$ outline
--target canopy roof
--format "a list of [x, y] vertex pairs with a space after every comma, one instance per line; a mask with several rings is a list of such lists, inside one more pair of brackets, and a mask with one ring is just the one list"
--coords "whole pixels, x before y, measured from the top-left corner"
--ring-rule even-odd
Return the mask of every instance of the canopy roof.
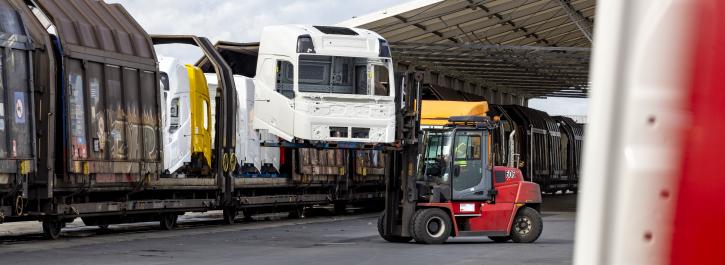
[[555, 96], [574, 97], [586, 97], [588, 88], [588, 74], [590, 50], [596, 0], [417, 0], [338, 23], [342, 26], [366, 28], [377, 32], [390, 41], [395, 61], [416, 68], [440, 73], [497, 90], [529, 97]]

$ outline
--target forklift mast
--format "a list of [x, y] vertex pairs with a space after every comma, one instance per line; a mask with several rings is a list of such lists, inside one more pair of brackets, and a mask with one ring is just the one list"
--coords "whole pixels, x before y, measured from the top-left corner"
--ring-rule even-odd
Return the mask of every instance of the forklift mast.
[[397, 91], [395, 100], [396, 104], [396, 146], [388, 150], [385, 175], [386, 184], [385, 211], [384, 231], [385, 235], [409, 236], [409, 224], [415, 210], [417, 195], [415, 179], [418, 157], [421, 147], [419, 141], [421, 109], [422, 105], [421, 94], [423, 74], [419, 72], [408, 72], [396, 74]]

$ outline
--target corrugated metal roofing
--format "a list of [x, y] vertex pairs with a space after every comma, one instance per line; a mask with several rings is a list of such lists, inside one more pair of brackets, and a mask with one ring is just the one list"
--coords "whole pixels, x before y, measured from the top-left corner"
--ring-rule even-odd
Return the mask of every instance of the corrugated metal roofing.
[[398, 62], [441, 73], [503, 91], [532, 97], [551, 96], [585, 97], [588, 89], [588, 74], [591, 39], [596, 4], [596, 0], [418, 0], [342, 22], [340, 26], [365, 28], [378, 32], [390, 42], [394, 58]]
[[155, 60], [153, 46], [145, 31], [120, 4], [108, 4], [102, 1], [94, 0], [89, 1], [81, 0], [36, 0], [38, 6], [53, 23], [63, 44], [65, 50], [92, 55], [101, 52], [106, 56], [115, 57], [116, 59], [149, 63], [148, 60], [139, 61], [140, 58]]

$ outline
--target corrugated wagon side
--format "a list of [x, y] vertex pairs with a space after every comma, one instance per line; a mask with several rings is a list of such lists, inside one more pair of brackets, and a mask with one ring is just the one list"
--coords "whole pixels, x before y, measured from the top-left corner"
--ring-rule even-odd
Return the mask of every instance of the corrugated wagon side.
[[[512, 140], [515, 158], [509, 157], [499, 157], [498, 160], [507, 161], [513, 159], [512, 164], [520, 168], [526, 177], [530, 177], [532, 181], [541, 185], [542, 191], [549, 192], [576, 190], [577, 175], [572, 173], [578, 171], [578, 165], [575, 161], [570, 162], [568, 155], [580, 152], [582, 136], [579, 132], [577, 139], [570, 137], [570, 127], [563, 128], [559, 122], [544, 112], [516, 105], [491, 105], [491, 115], [501, 116], [503, 126], [499, 133], [495, 142], [496, 148], [501, 149], [509, 144], [509, 135], [515, 130]], [[571, 150], [566, 145], [562, 146], [564, 142], [568, 143], [571, 138]], [[577, 158], [573, 155], [572, 159]]]
[[6, 220], [22, 219], [25, 214], [29, 188], [28, 185], [37, 170], [37, 154], [35, 133], [37, 129], [33, 122], [36, 114], [35, 94], [33, 89], [33, 68], [31, 51], [33, 47], [33, 43], [23, 22], [18, 8], [9, 1], [0, 1], [0, 223]]
[[[24, 211], [21, 219], [38, 219], [42, 221], [45, 233], [52, 238], [56, 238], [65, 223], [80, 216], [87, 225], [102, 225], [130, 221], [162, 220], [162, 225], [172, 227], [178, 214], [194, 210], [207, 210], [215, 204], [218, 194], [217, 185], [208, 185], [211, 189], [176, 194], [174, 191], [196, 189], [194, 185], [182, 182], [167, 186], [161, 177], [162, 155], [159, 77], [157, 62], [150, 37], [120, 5], [94, 1], [62, 1], [40, 0], [35, 2], [12, 1], [33, 36], [33, 66], [36, 70], [35, 94], [26, 95], [28, 101], [37, 106], [37, 117], [27, 117], [28, 130], [35, 130], [30, 124], [38, 125], [37, 134], [26, 132], [28, 151], [18, 148], [16, 163], [22, 166], [22, 161], [29, 161], [32, 169], [36, 159], [38, 170], [30, 175], [26, 184], [27, 196], [23, 198]], [[12, 67], [14, 77], [26, 75], [32, 68]], [[13, 82], [33, 82], [32, 78], [18, 78]], [[35, 140], [39, 144], [37, 149], [32, 148]], [[37, 140], [30, 136], [37, 135]]]

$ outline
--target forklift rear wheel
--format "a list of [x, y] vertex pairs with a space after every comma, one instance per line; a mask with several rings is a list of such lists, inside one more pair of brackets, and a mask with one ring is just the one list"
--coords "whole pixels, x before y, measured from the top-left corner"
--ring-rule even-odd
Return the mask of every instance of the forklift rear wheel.
[[385, 214], [383, 213], [378, 219], [377, 226], [379, 234], [383, 239], [389, 242], [396, 243], [406, 243], [412, 240], [412, 237], [395, 236], [391, 235], [384, 235]]
[[169, 213], [165, 213], [167, 214], [162, 214], [160, 217], [160, 225], [161, 229], [166, 230], [172, 230], [176, 227], [177, 223], [178, 216], [177, 214]]
[[416, 213], [413, 222], [412, 231], [413, 237], [417, 243], [432, 244], [442, 244], [447, 240], [450, 235], [452, 227], [450, 216], [442, 210], [437, 208], [432, 208], [419, 210], [420, 212]]
[[57, 240], [60, 236], [61, 230], [64, 225], [65, 225], [62, 221], [56, 220], [44, 220], [42, 223], [43, 232], [48, 239]]
[[489, 236], [488, 238], [497, 243], [504, 243], [509, 241], [510, 239], [511, 241], [511, 236]]
[[511, 228], [511, 239], [517, 243], [532, 243], [538, 239], [543, 229], [543, 224], [541, 216], [539, 212], [529, 207], [523, 207], [518, 210]]

